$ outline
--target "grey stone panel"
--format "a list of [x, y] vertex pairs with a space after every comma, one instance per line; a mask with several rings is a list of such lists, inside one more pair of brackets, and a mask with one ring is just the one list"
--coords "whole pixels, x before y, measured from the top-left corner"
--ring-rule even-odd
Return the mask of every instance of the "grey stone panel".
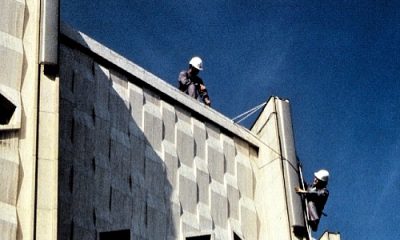
[[143, 90], [144, 100], [144, 104], [150, 103], [158, 107], [160, 107], [160, 97], [154, 93], [146, 89]]
[[[7, 156], [0, 156], [0, 167], [1, 171], [0, 178], [0, 202], [3, 202], [12, 205], [16, 205], [18, 190], [19, 164], [14, 161], [16, 160], [18, 163], [18, 159], [14, 159], [10, 161], [3, 158]], [[14, 150], [17, 152], [13, 154], [16, 158], [18, 155], [17, 150]]]
[[119, 189], [124, 189], [125, 191], [129, 191], [129, 184], [128, 179], [131, 173], [129, 160], [130, 154], [129, 149], [124, 145], [112, 140], [111, 145], [110, 163], [112, 178], [112, 186]]
[[225, 196], [215, 191], [211, 190], [211, 215], [213, 220], [215, 224], [223, 228], [227, 228], [228, 210], [228, 203], [226, 195]]
[[166, 152], [164, 154], [164, 160], [166, 168], [165, 170], [166, 172], [166, 176], [170, 186], [173, 188], [171, 189], [176, 189], [177, 187], [177, 182], [178, 164], [178, 160], [177, 156], [173, 154], [168, 154], [170, 153]]
[[146, 188], [151, 190], [152, 194], [153, 194], [159, 197], [163, 197], [164, 195], [164, 191], [165, 179], [166, 179], [164, 167], [161, 161], [162, 160], [155, 160], [150, 158], [146, 158], [145, 179]]
[[204, 171], [197, 168], [196, 180], [198, 185], [198, 188], [199, 202], [203, 203], [207, 205], [209, 204], [209, 194], [210, 180], [210, 176], [208, 172], [209, 171]]
[[105, 156], [109, 157], [110, 155], [111, 139], [111, 123], [100, 118], [96, 118], [95, 121], [95, 128], [94, 132], [95, 136], [95, 141], [94, 143], [96, 156]]
[[176, 145], [177, 149], [177, 154], [180, 162], [186, 165], [187, 166], [191, 167], [193, 166], [194, 152], [194, 139], [192, 135], [187, 134], [187, 131], [183, 131], [182, 129], [177, 128], [177, 141]]
[[97, 235], [96, 231], [93, 229], [89, 229], [85, 226], [83, 226], [79, 223], [78, 222], [74, 222], [73, 227], [73, 235], [72, 233], [73, 238], [70, 240], [78, 240], [89, 239], [87, 240], [94, 239], [92, 240], [96, 239]]
[[130, 157], [132, 164], [131, 170], [136, 174], [134, 175], [139, 175], [144, 176], [145, 174], [145, 155], [146, 143], [145, 143], [143, 138], [139, 138], [132, 135], [131, 134], [130, 141], [130, 146], [131, 144], [130, 153]]
[[[193, 133], [195, 144], [195, 152], [196, 156], [200, 158], [205, 159], [206, 145], [206, 133], [205, 126], [204, 124], [200, 122], [195, 122], [197, 123], [193, 124]], [[196, 121], [195, 119], [192, 121]]]
[[239, 191], [238, 189], [233, 187], [234, 186], [227, 185], [227, 193], [228, 201], [229, 217], [236, 220], [239, 220], [239, 202], [240, 196]]
[[129, 104], [132, 118], [133, 122], [134, 123], [129, 126], [132, 134], [140, 135], [143, 132], [140, 130], [143, 126], [143, 109], [144, 101], [143, 90], [140, 88], [130, 83], [129, 84], [128, 86], [129, 90]]
[[183, 211], [187, 211], [193, 214], [196, 214], [197, 198], [197, 185], [195, 181], [195, 179], [190, 179], [186, 176], [180, 175], [179, 178], [179, 197], [183, 210]]
[[174, 237], [172, 239], [177, 239], [180, 234], [180, 221], [181, 211], [181, 207], [179, 204], [171, 203], [170, 204], [169, 208], [167, 208], [167, 212], [169, 213], [169, 216], [167, 216], [167, 227], [168, 225], [167, 232], [168, 230], [167, 234], [169, 237], [168, 239], [171, 239], [170, 237]]
[[147, 193], [145, 189], [142, 185], [137, 185], [135, 184], [133, 185], [132, 194], [133, 199], [132, 204], [132, 220], [133, 232], [138, 235], [143, 237], [147, 236], [146, 220], [147, 216], [146, 217], [147, 211], [147, 206], [146, 202], [147, 197]]
[[155, 114], [159, 115], [158, 108], [157, 110], [153, 109], [150, 109], [153, 107], [146, 107], [149, 105], [145, 105], [144, 118], [144, 133], [147, 140], [154, 149], [158, 151], [161, 151], [162, 134], [162, 122], [161, 117], [155, 115]]
[[17, 225], [12, 223], [1, 220], [0, 221], [0, 231], [2, 239], [7, 240], [12, 240], [16, 239], [17, 235]]
[[95, 91], [95, 111], [96, 117], [98, 117], [105, 120], [110, 120], [109, 109], [108, 110], [109, 104], [109, 96], [111, 87], [111, 83], [109, 73], [110, 75], [109, 70], [103, 67], [97, 63], [95, 61], [94, 65], [94, 69]]
[[119, 131], [128, 133], [128, 131], [130, 116], [128, 107], [122, 107], [120, 106], [128, 104], [126, 103], [125, 103], [123, 99], [113, 91], [109, 94], [109, 111], [111, 126], [114, 128], [118, 129]]
[[90, 173], [84, 170], [76, 169], [74, 172], [74, 180], [72, 196], [72, 201], [73, 217], [74, 221], [80, 224], [80, 226], [86, 226], [87, 228], [91, 227], [93, 228], [94, 226], [92, 214], [93, 204], [95, 201], [95, 197], [92, 191], [93, 187], [93, 181], [91, 181], [92, 177]]
[[236, 154], [236, 150], [233, 143], [227, 141], [223, 141], [223, 146], [224, 158], [226, 169], [225, 168], [226, 173], [233, 175], [236, 175], [236, 162], [235, 158]]
[[111, 211], [110, 211], [112, 219], [112, 223], [114, 226], [118, 226], [119, 228], [124, 229], [130, 228], [131, 224], [131, 220], [133, 212], [133, 207], [132, 205], [133, 201], [130, 195], [115, 188], [112, 188], [111, 193]]
[[3, 59], [0, 62], [0, 69], [2, 69], [2, 71], [0, 71], [0, 82], [6, 86], [7, 86], [18, 91], [20, 91], [21, 83], [22, 69], [23, 59], [23, 54], [0, 45], [0, 55]]
[[254, 185], [253, 174], [251, 168], [242, 164], [243, 163], [238, 162], [237, 165], [238, 183], [238, 187], [242, 195], [247, 197], [251, 199], [254, 199]]
[[82, 68], [82, 70], [78, 71], [74, 76], [73, 80], [75, 101], [74, 103], [77, 109], [88, 114], [93, 115], [94, 113], [95, 93], [94, 95], [95, 87], [94, 77], [91, 70], [92, 69]]
[[243, 228], [242, 228], [245, 240], [246, 239], [258, 239], [258, 228], [259, 223], [257, 217], [257, 215], [255, 209], [249, 209], [245, 207], [241, 206], [241, 221], [243, 225]]
[[223, 153], [221, 151], [222, 149], [219, 150], [214, 148], [210, 146], [208, 146], [207, 151], [208, 155], [207, 160], [209, 168], [209, 171], [212, 178], [220, 183], [224, 183], [224, 174], [225, 170], [224, 159]]
[[64, 45], [60, 44], [59, 47], [60, 54], [59, 55], [61, 64], [62, 63], [67, 64], [71, 66], [72, 67], [60, 67], [59, 70], [59, 76], [62, 81], [60, 81], [60, 90], [62, 91], [61, 98], [73, 102], [74, 97], [73, 94], [74, 89], [73, 84], [73, 79], [75, 74], [74, 71], [75, 68], [73, 67], [75, 63], [73, 53], [69, 48]]
[[174, 111], [173, 110], [172, 106], [168, 107], [170, 108], [164, 107], [165, 103], [163, 103], [162, 112], [163, 132], [163, 139], [164, 141], [168, 141], [171, 143], [175, 143], [175, 134], [176, 120], [176, 116]]
[[0, 21], [0, 30], [18, 38], [23, 38], [24, 22], [25, 6], [24, 2], [19, 1], [15, 0], [1, 0], [0, 2], [0, 6], [2, 6], [0, 9], [0, 15], [2, 19], [2, 21]]
[[72, 147], [73, 145], [72, 141], [73, 137], [73, 127], [74, 123], [73, 118], [74, 107], [72, 103], [63, 99], [60, 99], [60, 119], [62, 122], [62, 127], [60, 127], [60, 143], [61, 147], [67, 149], [68, 151], [72, 151], [73, 149]]
[[147, 210], [147, 223], [148, 235], [147, 235], [149, 239], [165, 239], [167, 234], [167, 216], [165, 210], [163, 198], [159, 198], [156, 196], [149, 195], [148, 205]]

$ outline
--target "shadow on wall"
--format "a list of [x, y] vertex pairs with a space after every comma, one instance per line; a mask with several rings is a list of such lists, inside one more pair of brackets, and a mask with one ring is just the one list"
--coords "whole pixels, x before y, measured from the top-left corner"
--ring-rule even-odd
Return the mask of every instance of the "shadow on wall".
[[[163, 138], [162, 121], [155, 115], [160, 114], [160, 104], [158, 97], [132, 84], [135, 79], [118, 72], [120, 70], [100, 59], [100, 65], [95, 57], [88, 55], [73, 42], [63, 38], [60, 48], [60, 130], [58, 220], [58, 239], [66, 240], [79, 239], [98, 239], [105, 240], [104, 236], [112, 236], [113, 232], [119, 234], [123, 233], [131, 239], [164, 239], [177, 236], [172, 214], [170, 197], [172, 190], [163, 160], [159, 157], [162, 153], [161, 146]], [[142, 109], [149, 109], [144, 115]], [[154, 112], [154, 116], [148, 113]]]

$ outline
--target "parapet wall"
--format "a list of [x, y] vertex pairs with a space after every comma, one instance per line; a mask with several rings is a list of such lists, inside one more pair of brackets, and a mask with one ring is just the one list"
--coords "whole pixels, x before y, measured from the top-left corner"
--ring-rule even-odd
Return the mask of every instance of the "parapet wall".
[[93, 239], [101, 232], [129, 229], [134, 239], [173, 239], [177, 239], [209, 233], [213, 239], [232, 239], [234, 233], [243, 239], [258, 239], [259, 229], [259, 218], [254, 200], [255, 178], [251, 163], [257, 159], [259, 142], [250, 132], [234, 124], [215, 111], [181, 93], [161, 80], [82, 34], [75, 31], [63, 25], [60, 50], [60, 128], [59, 189], [59, 239], [70, 239], [71, 235], [86, 239]]

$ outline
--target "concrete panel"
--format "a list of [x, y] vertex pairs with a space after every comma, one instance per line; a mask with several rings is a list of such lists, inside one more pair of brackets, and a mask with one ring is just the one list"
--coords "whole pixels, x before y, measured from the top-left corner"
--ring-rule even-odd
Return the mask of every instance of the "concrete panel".
[[207, 139], [205, 124], [202, 122], [194, 118], [193, 119], [193, 133], [195, 144], [195, 155], [200, 158], [205, 159], [206, 159], [205, 153], [206, 151], [206, 137]]
[[212, 146], [208, 144], [207, 151], [207, 159], [209, 171], [212, 179], [222, 184], [224, 181], [224, 175], [225, 169], [224, 158], [223, 154], [222, 149], [216, 149]]
[[139, 138], [134, 136], [135, 135], [131, 135], [130, 140], [130, 146], [131, 144], [130, 152], [130, 160], [132, 163], [132, 168], [131, 168], [133, 172], [136, 172], [141, 175], [144, 176], [145, 172], [145, 155], [146, 143], [145, 143], [143, 138]]
[[177, 129], [176, 128], [177, 134], [176, 145], [178, 158], [181, 163], [186, 165], [187, 166], [191, 167], [193, 166], [194, 152], [194, 139], [191, 132], [190, 133], [188, 128], [180, 127], [184, 124], [178, 124]]
[[147, 224], [148, 234], [149, 239], [164, 239], [167, 234], [167, 217], [165, 209], [164, 199], [163, 197], [159, 198], [159, 197], [152, 194], [148, 194], [147, 220]]
[[200, 229], [200, 231], [204, 232], [206, 231], [210, 231], [213, 229], [214, 225], [210, 210], [210, 206], [202, 203], [200, 202], [198, 205], [198, 214]]
[[147, 212], [146, 201], [147, 195], [146, 191], [142, 185], [138, 185], [134, 184], [132, 190], [132, 195], [133, 199], [132, 204], [132, 220], [133, 232], [140, 236], [146, 236], [147, 234], [146, 221], [147, 215], [146, 217]]
[[162, 117], [163, 127], [163, 140], [171, 143], [175, 143], [175, 135], [176, 117], [174, 107], [169, 104], [163, 101], [161, 104]]
[[209, 203], [209, 196], [210, 180], [210, 176], [206, 162], [202, 159], [197, 157], [195, 158], [196, 168], [196, 181], [198, 185], [198, 192], [199, 202], [208, 205]]
[[98, 117], [105, 120], [109, 120], [110, 119], [109, 110], [109, 96], [111, 87], [110, 74], [109, 70], [95, 62], [94, 65], [95, 97], [94, 101], [94, 105], [96, 117]]
[[129, 126], [132, 134], [133, 133], [136, 135], [140, 135], [141, 133], [140, 129], [143, 129], [143, 111], [144, 99], [143, 92], [142, 88], [141, 88], [130, 83], [128, 84], [129, 94], [129, 103], [131, 115], [132, 118], [134, 123], [132, 125], [134, 126]]
[[165, 168], [167, 180], [169, 183], [168, 185], [172, 188], [171, 191], [174, 189], [175, 189], [178, 187], [177, 182], [178, 164], [178, 159], [176, 153], [169, 153], [167, 150], [166, 152], [165, 150], [164, 155]]
[[3, 20], [0, 23], [0, 30], [18, 38], [22, 38], [23, 36], [24, 24], [25, 4], [23, 1], [15, 0], [2, 0], [0, 1], [1, 5], [0, 14], [1, 15]]
[[[240, 213], [243, 230], [244, 238], [247, 239], [258, 239], [258, 224], [257, 213], [252, 201], [248, 199], [244, 198], [243, 197], [240, 201], [240, 209], [241, 213]], [[275, 239], [286, 239], [284, 238], [272, 238]], [[268, 229], [271, 231], [275, 231], [275, 229]]]
[[181, 166], [179, 169], [179, 199], [181, 203], [184, 212], [187, 211], [193, 214], [196, 214], [197, 198], [197, 187], [196, 180], [194, 176], [193, 169], [185, 167], [186, 166]]
[[13, 240], [16, 239], [17, 231], [17, 216], [16, 209], [14, 206], [0, 202], [0, 233], [1, 239], [9, 240]]
[[226, 169], [225, 168], [226, 173], [233, 175], [236, 175], [236, 163], [235, 159], [236, 153], [235, 144], [233, 139], [226, 136], [227, 135], [222, 135], [222, 140], [223, 148], [224, 158]]
[[[0, 45], [0, 55], [2, 56], [2, 60], [0, 60], [0, 66], [2, 70], [0, 73], [0, 83], [15, 90], [20, 91], [22, 71], [23, 57], [22, 53], [17, 52], [4, 47]], [[19, 40], [19, 41], [22, 47], [22, 42]]]
[[226, 188], [227, 188], [228, 207], [229, 212], [228, 213], [229, 217], [236, 220], [239, 220], [239, 201], [240, 197], [239, 190], [235, 187], [228, 184]]
[[144, 107], [144, 134], [147, 140], [153, 148], [157, 151], [161, 151], [162, 133], [163, 126], [162, 125], [162, 119], [161, 117], [160, 108], [156, 106], [151, 103], [147, 103]]
[[132, 203], [133, 201], [130, 195], [115, 188], [111, 188], [111, 207], [110, 212], [113, 226], [117, 226], [121, 229], [125, 229], [130, 228], [131, 224], [131, 220], [133, 212], [133, 208]]
[[[145, 184], [147, 189], [151, 189], [152, 194], [153, 194], [160, 198], [164, 196], [164, 192], [165, 180], [166, 179], [164, 166], [162, 161], [158, 158], [154, 158], [155, 153], [153, 152], [149, 146], [148, 146], [146, 151], [145, 166]], [[151, 154], [154, 156], [149, 156]]]
[[[6, 203], [11, 205], [15, 205], [17, 200], [18, 188], [19, 165], [18, 163], [4, 159], [3, 157], [10, 157], [12, 156], [8, 155], [0, 157], [0, 167], [1, 171], [0, 178], [0, 202]], [[16, 160], [18, 161], [18, 157]], [[0, 152], [4, 153], [3, 151]]]
[[211, 194], [210, 192], [211, 198], [211, 215], [213, 220], [215, 224], [216, 225], [220, 227], [225, 228], [227, 227], [228, 213], [228, 205], [227, 194], [225, 188], [221, 185], [216, 182], [212, 182], [211, 185]]

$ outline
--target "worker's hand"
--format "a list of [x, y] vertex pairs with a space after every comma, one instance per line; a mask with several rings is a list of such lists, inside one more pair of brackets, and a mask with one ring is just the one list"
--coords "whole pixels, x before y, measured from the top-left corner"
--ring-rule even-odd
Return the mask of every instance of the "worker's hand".
[[211, 102], [209, 98], [205, 98], [204, 101], [207, 106], [211, 106]]
[[205, 85], [201, 84], [200, 85], [200, 91], [202, 91], [206, 90], [206, 89]]
[[307, 192], [299, 187], [295, 187], [295, 189], [294, 190], [298, 193], [305, 193]]

